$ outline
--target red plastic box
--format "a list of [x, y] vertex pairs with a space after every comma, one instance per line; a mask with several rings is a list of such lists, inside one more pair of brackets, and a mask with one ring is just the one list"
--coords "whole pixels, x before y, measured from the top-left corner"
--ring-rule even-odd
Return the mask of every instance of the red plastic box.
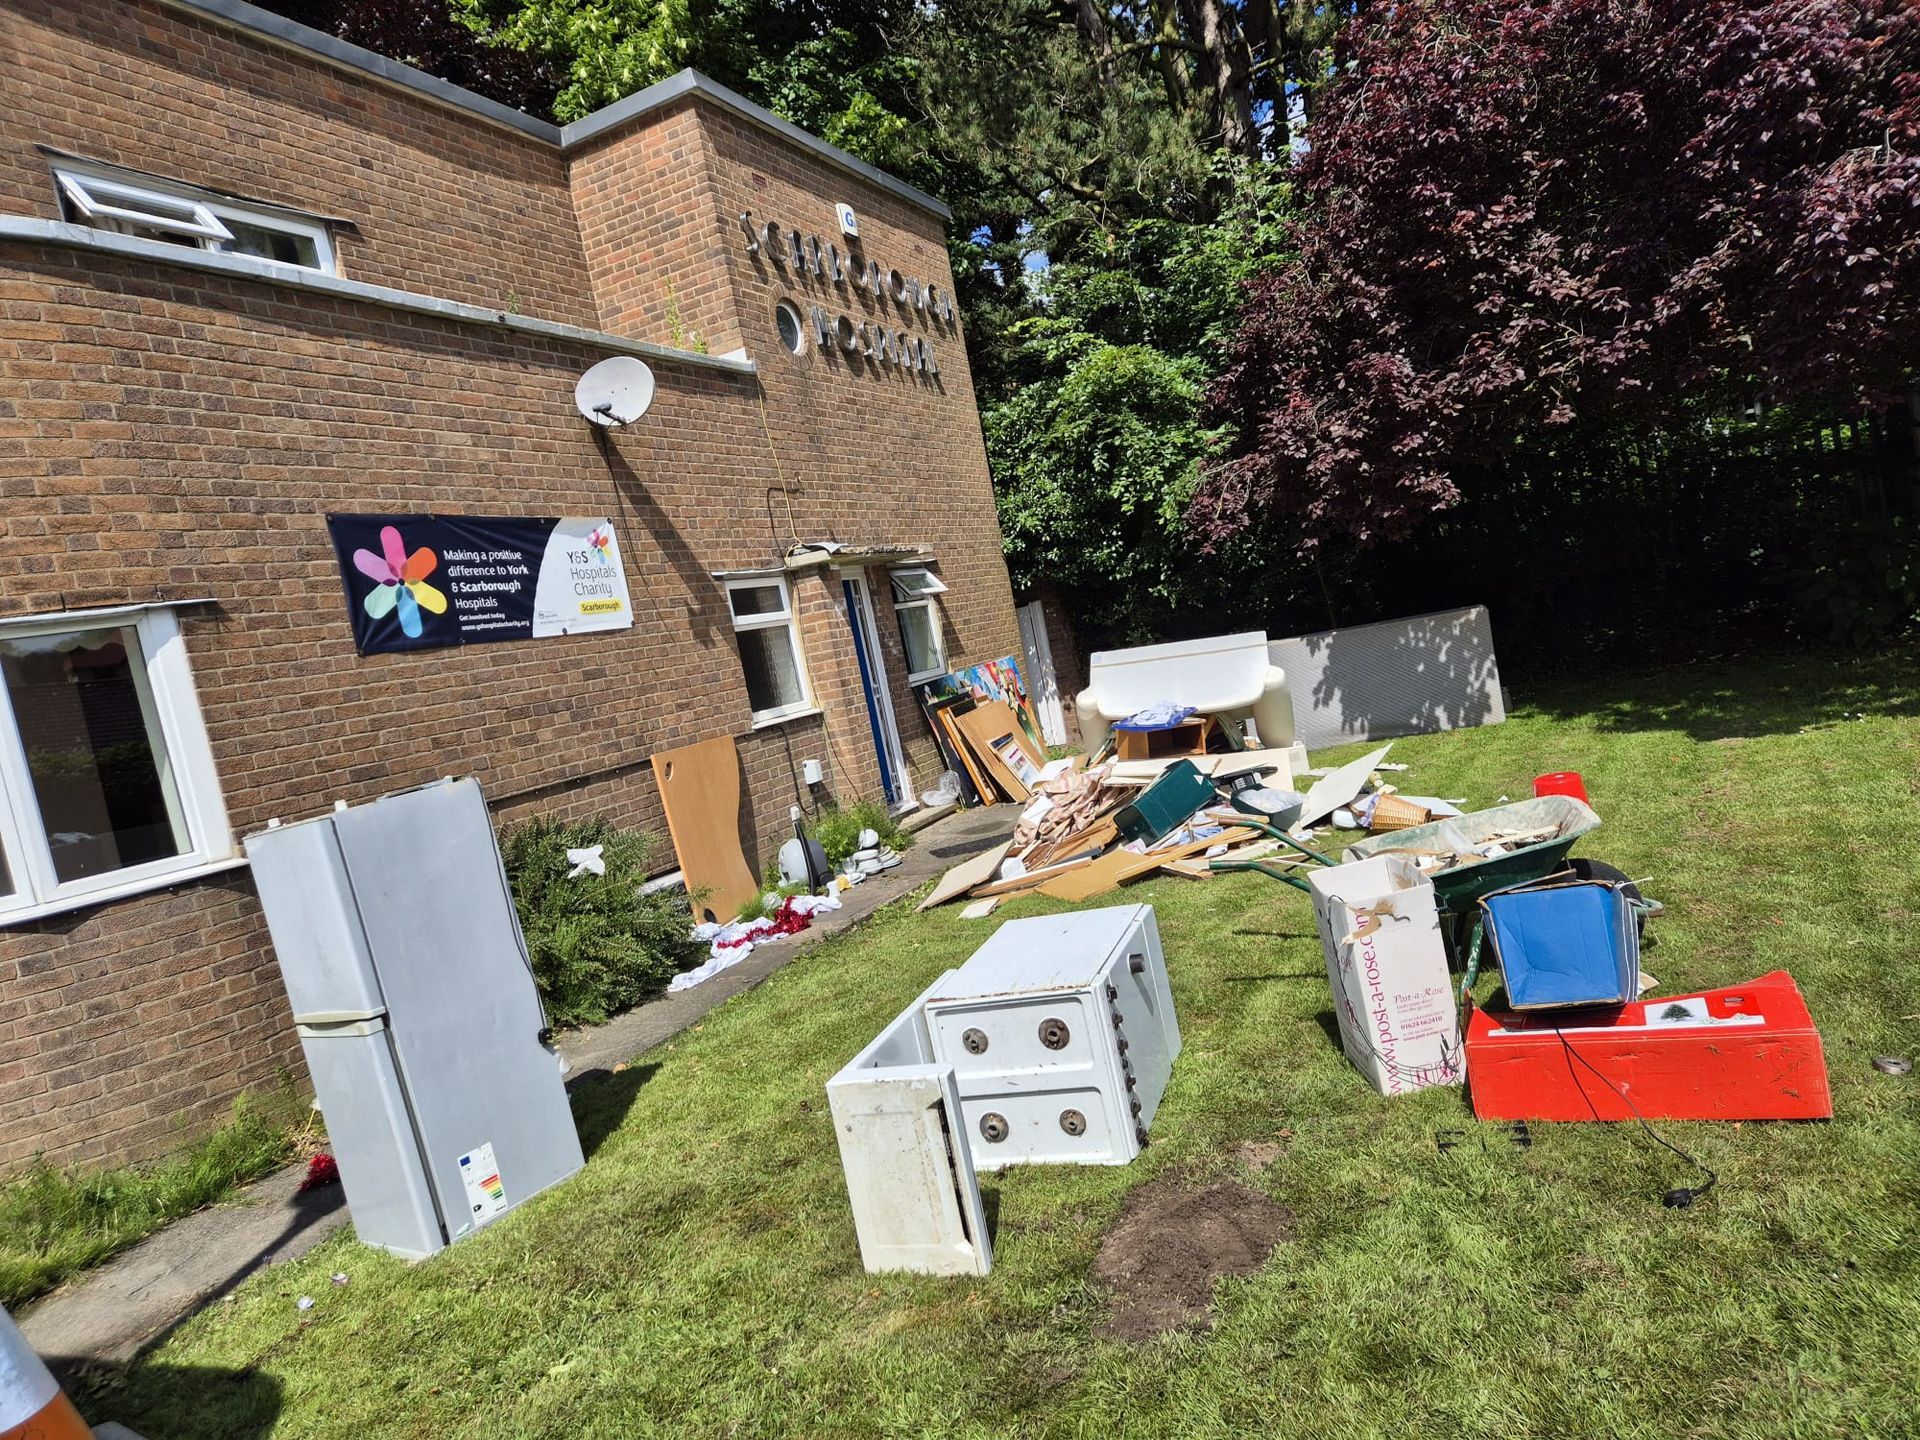
[[1748, 984], [1686, 996], [1651, 998], [1597, 1012], [1524, 1015], [1476, 1009], [1471, 1016], [1466, 1040], [1467, 1076], [1474, 1112], [1481, 1120], [1624, 1121], [1638, 1113], [1647, 1120], [1831, 1119], [1832, 1109], [1822, 1043], [1803, 998], [1789, 973], [1776, 970]]

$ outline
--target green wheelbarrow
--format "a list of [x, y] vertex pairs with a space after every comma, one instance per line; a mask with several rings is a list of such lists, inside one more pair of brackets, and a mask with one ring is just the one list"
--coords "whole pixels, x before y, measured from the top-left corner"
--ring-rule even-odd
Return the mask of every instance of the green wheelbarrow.
[[[1600, 825], [1600, 818], [1588, 805], [1572, 797], [1552, 795], [1491, 808], [1398, 831], [1372, 835], [1345, 848], [1346, 860], [1360, 860], [1397, 853], [1415, 860], [1445, 860], [1438, 869], [1424, 869], [1443, 914], [1442, 931], [1456, 969], [1478, 969], [1480, 899], [1492, 892], [1550, 876], [1564, 867], [1574, 842]], [[1311, 885], [1289, 870], [1264, 859], [1213, 860], [1210, 871], [1257, 871], [1311, 894]], [[1290, 838], [1276, 827], [1245, 816], [1235, 816], [1234, 824], [1260, 830], [1320, 866], [1341, 863]], [[1516, 847], [1493, 857], [1463, 858], [1498, 842]]]

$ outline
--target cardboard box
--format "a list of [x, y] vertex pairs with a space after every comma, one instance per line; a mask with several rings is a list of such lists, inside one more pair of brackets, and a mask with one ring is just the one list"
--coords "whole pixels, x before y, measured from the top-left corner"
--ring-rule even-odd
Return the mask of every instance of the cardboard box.
[[1312, 871], [1309, 880], [1343, 1046], [1350, 1060], [1382, 1095], [1396, 1095], [1431, 1086], [1462, 1083], [1466, 1065], [1433, 886], [1405, 856], [1385, 856]]

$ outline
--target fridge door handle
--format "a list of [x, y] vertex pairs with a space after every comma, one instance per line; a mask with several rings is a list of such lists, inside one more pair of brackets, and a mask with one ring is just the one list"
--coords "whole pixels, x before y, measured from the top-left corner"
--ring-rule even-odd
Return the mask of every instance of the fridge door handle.
[[366, 1010], [342, 1010], [296, 1013], [293, 1018], [297, 1026], [324, 1027], [383, 1020], [389, 1012], [384, 1008]]

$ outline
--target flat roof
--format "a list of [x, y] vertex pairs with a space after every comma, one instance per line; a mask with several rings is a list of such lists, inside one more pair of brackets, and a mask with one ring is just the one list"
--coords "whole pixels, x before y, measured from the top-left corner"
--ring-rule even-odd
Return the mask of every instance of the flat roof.
[[939, 199], [830, 144], [693, 69], [687, 69], [562, 127], [538, 118], [360, 46], [342, 40], [241, 0], [158, 0], [161, 4], [249, 32], [267, 41], [288, 47], [552, 145], [564, 152], [594, 140], [617, 127], [694, 95], [807, 149], [829, 163], [947, 221], [953, 217], [950, 208]]

